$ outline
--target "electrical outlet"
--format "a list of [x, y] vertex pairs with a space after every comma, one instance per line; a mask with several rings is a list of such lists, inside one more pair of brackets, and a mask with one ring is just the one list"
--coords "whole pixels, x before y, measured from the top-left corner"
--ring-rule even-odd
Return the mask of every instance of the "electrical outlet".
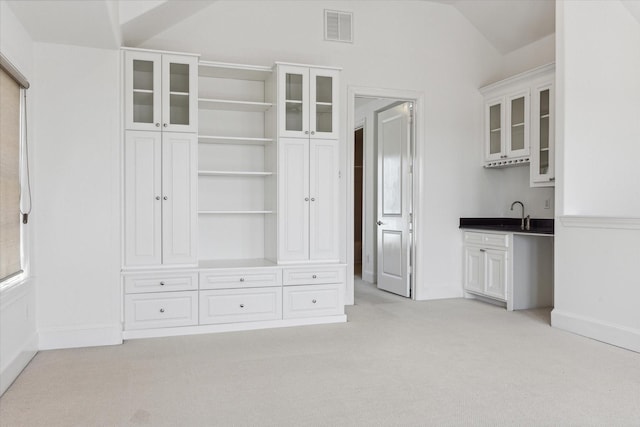
[[545, 200], [544, 209], [550, 209], [551, 204], [551, 200], [548, 198]]

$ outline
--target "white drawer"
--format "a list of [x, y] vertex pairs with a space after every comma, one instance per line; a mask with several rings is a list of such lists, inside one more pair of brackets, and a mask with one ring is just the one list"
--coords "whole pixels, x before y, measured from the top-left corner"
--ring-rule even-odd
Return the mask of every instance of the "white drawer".
[[198, 291], [188, 291], [186, 292], [177, 292], [134, 294], [125, 295], [125, 330], [186, 326], [193, 325], [197, 325], [198, 317]]
[[282, 287], [273, 287], [271, 288], [235, 289], [219, 290], [200, 291], [200, 324], [207, 324], [273, 320], [282, 318]]
[[464, 232], [464, 240], [466, 244], [473, 244], [483, 246], [491, 246], [501, 248], [507, 248], [509, 245], [509, 236], [506, 234], [490, 233], [468, 232]]
[[344, 314], [344, 284], [330, 284], [328, 285], [310, 285], [290, 287], [283, 288], [283, 319], [336, 315]]
[[198, 289], [198, 280], [197, 273], [193, 272], [187, 273], [162, 273], [128, 275], [124, 276], [125, 293], [129, 294], [136, 293], [163, 292], [166, 291], [185, 291]]
[[287, 268], [283, 270], [283, 286], [300, 285], [322, 284], [339, 283], [344, 282], [345, 272], [345, 266], [336, 266], [334, 267], [316, 267], [294, 268]]
[[267, 287], [280, 286], [282, 281], [282, 271], [278, 268], [270, 269], [249, 269], [245, 270], [231, 269], [209, 271], [200, 273], [200, 289], [217, 289], [240, 288]]

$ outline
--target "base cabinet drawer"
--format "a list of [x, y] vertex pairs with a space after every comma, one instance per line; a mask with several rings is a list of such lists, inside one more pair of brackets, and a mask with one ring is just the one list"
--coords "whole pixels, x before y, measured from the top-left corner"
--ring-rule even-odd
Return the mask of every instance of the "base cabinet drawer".
[[198, 319], [198, 291], [187, 291], [185, 292], [149, 293], [141, 294], [133, 294], [125, 295], [125, 330], [186, 326], [197, 325]]
[[171, 273], [137, 274], [128, 275], [124, 276], [124, 288], [126, 294], [137, 293], [164, 292], [169, 291], [186, 291], [198, 289], [198, 274], [194, 272], [192, 273]]
[[208, 290], [200, 292], [200, 324], [208, 324], [242, 322], [282, 319], [282, 287], [273, 287], [271, 288], [232, 289], [222, 290]]
[[316, 267], [294, 268], [286, 268], [283, 272], [283, 285], [287, 286], [296, 285], [341, 283], [344, 282], [345, 272], [345, 268], [341, 266], [337, 266], [335, 267]]
[[283, 287], [283, 319], [322, 316], [337, 315], [344, 314], [344, 284], [317, 285], [306, 285]]
[[213, 272], [204, 272], [200, 273], [200, 289], [218, 289], [241, 288], [270, 287], [280, 286], [282, 281], [282, 269], [254, 269], [242, 271], [243, 270], [228, 269], [230, 270], [220, 270]]

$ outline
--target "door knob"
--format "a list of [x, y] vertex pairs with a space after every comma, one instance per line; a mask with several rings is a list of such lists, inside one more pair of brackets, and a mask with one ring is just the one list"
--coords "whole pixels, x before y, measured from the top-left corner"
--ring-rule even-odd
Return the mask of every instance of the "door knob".
[[385, 224], [383, 222], [379, 220], [378, 222], [377, 220], [377, 225], [381, 226], [381, 225]]

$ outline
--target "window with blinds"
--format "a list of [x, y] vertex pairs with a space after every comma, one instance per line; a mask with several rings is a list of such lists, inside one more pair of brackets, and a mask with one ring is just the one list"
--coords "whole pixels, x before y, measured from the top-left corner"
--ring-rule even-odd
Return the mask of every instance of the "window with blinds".
[[0, 69], [0, 282], [22, 272], [21, 259], [20, 210], [20, 138], [21, 108], [20, 101], [21, 87], [4, 69]]

